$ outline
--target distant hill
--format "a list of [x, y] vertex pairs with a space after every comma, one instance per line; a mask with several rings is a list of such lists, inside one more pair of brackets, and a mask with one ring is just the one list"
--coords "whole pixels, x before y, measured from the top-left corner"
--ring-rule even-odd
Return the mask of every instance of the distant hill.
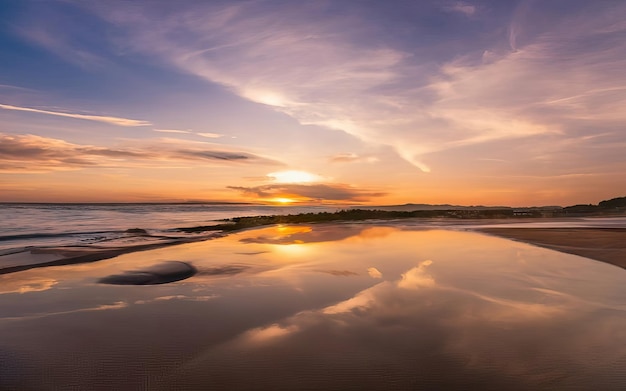
[[400, 205], [366, 206], [361, 205], [352, 207], [349, 209], [355, 209], [393, 211], [433, 211], [452, 210], [463, 211], [498, 210], [505, 210], [509, 209], [524, 210], [557, 211], [562, 210], [566, 212], [576, 212], [587, 213], [626, 209], [626, 196], [600, 201], [598, 205], [590, 204], [581, 204], [563, 207], [559, 206], [544, 206], [522, 207], [498, 206], [466, 206], [446, 204], [421, 204], [409, 203]]
[[591, 214], [598, 213], [602, 214], [611, 213], [616, 213], [626, 212], [626, 197], [619, 197], [608, 200], [601, 201], [598, 205], [588, 204], [581, 204], [564, 207], [562, 210], [564, 214]]
[[510, 210], [515, 211], [516, 215], [521, 212], [541, 213], [544, 216], [582, 215], [603, 214], [609, 214], [626, 212], [626, 196], [600, 201], [598, 205], [588, 204], [582, 204], [563, 207], [559, 206], [544, 206], [522, 207], [498, 206], [466, 206], [446, 204], [424, 204], [410, 203], [399, 205], [367, 206], [360, 205], [348, 208], [353, 209], [406, 212], [419, 211], [463, 211], [467, 212], [474, 211], [494, 211], [498, 210], [503, 211]]
[[421, 204], [407, 203], [409, 204], [397, 205], [375, 206], [361, 206], [353, 207], [350, 209], [359, 208], [357, 209], [394, 211], [433, 211], [450, 210], [465, 211], [496, 210], [519, 209], [557, 210], [559, 210], [563, 207], [557, 206], [543, 206], [539, 207], [517, 208], [506, 206], [484, 206], [480, 205], [476, 206], [465, 206], [445, 204], [432, 205], [430, 204]]
[[626, 197], [617, 197], [619, 198], [614, 198], [609, 200], [601, 201], [598, 205], [599, 207], [604, 209], [619, 208], [625, 208], [626, 206]]

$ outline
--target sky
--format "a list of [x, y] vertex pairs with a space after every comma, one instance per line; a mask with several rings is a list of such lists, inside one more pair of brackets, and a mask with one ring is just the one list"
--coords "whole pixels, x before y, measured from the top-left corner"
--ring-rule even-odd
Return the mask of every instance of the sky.
[[193, 201], [371, 205], [412, 203], [529, 206], [592, 203], [626, 194], [626, 2], [617, 0], [473, 1], [354, 0], [148, 1], [0, 0], [0, 202], [184, 202]]

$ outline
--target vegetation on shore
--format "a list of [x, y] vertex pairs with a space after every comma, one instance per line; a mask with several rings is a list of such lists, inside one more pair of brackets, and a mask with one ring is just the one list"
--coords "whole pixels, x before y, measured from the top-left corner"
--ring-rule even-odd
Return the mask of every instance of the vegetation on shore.
[[589, 204], [582, 204], [570, 206], [563, 208], [562, 211], [564, 214], [569, 215], [577, 213], [580, 214], [605, 214], [613, 212], [619, 212], [623, 213], [626, 212], [626, 197], [620, 197], [602, 201], [597, 205]]
[[349, 209], [335, 212], [303, 213], [304, 214], [237, 217], [223, 220], [225, 222], [215, 225], [184, 228], [178, 228], [178, 230], [189, 233], [209, 231], [233, 231], [261, 226], [276, 224], [286, 224], [340, 221], [351, 221], [395, 219], [414, 218], [482, 218], [507, 218], [514, 217], [514, 209], [464, 210], [429, 210], [407, 211], [392, 211], [357, 209]]
[[237, 217], [223, 220], [219, 224], [176, 229], [187, 233], [195, 233], [209, 231], [234, 231], [268, 225], [279, 224], [314, 223], [319, 222], [377, 220], [413, 218], [440, 218], [463, 219], [495, 219], [518, 218], [563, 217], [573, 216], [582, 214], [587, 215], [603, 215], [626, 212], [626, 196], [600, 202], [598, 205], [578, 205], [556, 209], [530, 208], [466, 209], [394, 211], [371, 209], [350, 209], [333, 212], [306, 213], [300, 214]]

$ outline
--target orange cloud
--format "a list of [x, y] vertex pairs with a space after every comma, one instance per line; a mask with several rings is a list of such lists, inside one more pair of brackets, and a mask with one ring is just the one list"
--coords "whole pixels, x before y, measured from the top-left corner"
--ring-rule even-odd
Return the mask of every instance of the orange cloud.
[[127, 147], [116, 148], [74, 144], [63, 140], [48, 138], [32, 135], [16, 135], [0, 134], [0, 172], [44, 172], [49, 171], [72, 170], [90, 167], [144, 166], [157, 164], [164, 161], [195, 161], [214, 164], [278, 164], [276, 161], [244, 151], [227, 150], [211, 144], [178, 142], [177, 144], [161, 142], [151, 145], [133, 148]]
[[349, 163], [364, 162], [373, 163], [379, 160], [377, 157], [369, 155], [359, 155], [352, 153], [343, 153], [341, 154], [334, 155], [329, 158], [329, 162], [336, 163]]
[[239, 191], [245, 195], [260, 199], [274, 199], [278, 197], [288, 198], [306, 202], [313, 201], [339, 201], [362, 202], [368, 201], [373, 197], [378, 197], [386, 195], [385, 193], [362, 189], [358, 189], [344, 184], [325, 184], [319, 183], [317, 184], [274, 184], [252, 187], [247, 187], [229, 186], [228, 188]]

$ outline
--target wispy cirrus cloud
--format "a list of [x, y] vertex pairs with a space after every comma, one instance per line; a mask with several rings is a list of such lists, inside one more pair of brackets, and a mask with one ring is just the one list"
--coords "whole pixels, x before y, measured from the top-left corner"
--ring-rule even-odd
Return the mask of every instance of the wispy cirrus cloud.
[[333, 163], [351, 163], [364, 162], [373, 163], [379, 161], [378, 157], [371, 155], [360, 155], [353, 153], [344, 153], [335, 155], [329, 157], [329, 161]]
[[0, 134], [0, 172], [39, 172], [73, 170], [85, 168], [108, 167], [153, 167], [161, 165], [165, 162], [173, 162], [192, 161], [207, 165], [224, 164], [250, 164], [279, 165], [277, 161], [245, 151], [229, 150], [210, 144], [195, 142], [182, 142], [178, 140], [162, 140], [142, 141], [141, 146], [127, 146], [115, 148], [90, 145], [73, 144], [62, 140], [31, 135], [18, 135]]
[[0, 104], [0, 108], [7, 110], [11, 110], [57, 116], [105, 123], [113, 125], [128, 127], [148, 126], [153, 125], [148, 121], [109, 116], [93, 115], [46, 110], [2, 104]]
[[477, 9], [476, 6], [465, 2], [457, 2], [450, 5], [445, 6], [444, 9], [448, 11], [456, 12], [464, 14], [468, 16], [474, 15], [475, 14]]
[[224, 136], [225, 135], [214, 133], [204, 132], [195, 133], [201, 137], [210, 138], [220, 138]]
[[31, 89], [23, 87], [12, 85], [4, 84], [0, 84], [0, 89], [12, 90], [23, 91], [32, 91]]
[[[82, 2], [73, 4], [115, 26], [112, 44], [124, 51], [151, 55], [174, 67], [225, 87], [237, 95], [293, 117], [301, 123], [343, 131], [368, 143], [391, 146], [401, 157], [423, 171], [430, 171], [432, 162], [454, 164], [454, 153], [442, 160], [445, 151], [462, 149], [470, 160], [482, 157], [483, 146], [509, 141], [508, 148], [519, 162], [536, 158], [534, 145], [549, 144], [555, 158], [569, 148], [569, 140], [585, 133], [617, 131], [625, 119], [626, 92], [624, 22], [626, 4], [611, 1], [579, 2], [566, 6], [549, 6], [544, 2], [521, 1], [516, 10], [478, 1], [426, 2], [394, 8], [393, 22], [399, 27], [390, 30], [383, 16], [369, 9], [369, 3], [353, 9], [308, 3], [275, 4], [271, 1], [188, 3], [174, 9], [149, 4]], [[34, 28], [65, 42], [48, 42], [35, 35], [30, 39], [66, 58], [71, 48], [81, 47], [67, 33], [54, 35], [54, 22], [42, 18]], [[426, 10], [438, 23], [402, 22], [421, 13], [422, 7], [431, 7]], [[432, 26], [455, 26], [440, 31]], [[626, 142], [622, 131], [616, 142]], [[589, 153], [581, 147], [578, 154]], [[437, 36], [436, 41], [423, 38]]]
[[188, 134], [192, 133], [191, 130], [172, 129], [156, 129], [156, 128], [152, 131], [163, 133], [171, 133], [184, 134]]
[[[99, 68], [114, 65], [103, 56], [97, 53], [93, 47], [86, 43], [86, 38], [94, 35], [96, 31], [91, 24], [79, 25], [75, 24], [75, 19], [67, 12], [56, 10], [53, 4], [38, 3], [36, 7], [30, 7], [27, 18], [20, 23], [14, 23], [11, 27], [14, 33], [63, 59], [63, 60], [85, 69]], [[80, 31], [65, 29], [70, 25], [80, 28]], [[45, 23], [40, 22], [45, 19]]]
[[219, 138], [224, 137], [224, 135], [216, 133], [204, 132], [194, 132], [193, 130], [189, 129], [184, 130], [180, 129], [156, 129], [156, 128], [152, 131], [163, 133], [189, 134], [195, 135], [207, 138]]
[[[266, 2], [239, 2], [189, 7], [167, 15], [153, 8], [94, 7], [96, 13], [119, 26], [126, 26], [131, 49], [157, 55], [182, 70], [227, 87], [240, 96], [290, 115], [301, 123], [322, 126], [347, 132], [366, 142], [391, 146], [406, 160], [424, 171], [429, 171], [429, 155], [456, 148], [468, 148], [501, 140], [531, 139], [542, 143], [547, 135], [555, 146], [585, 130], [602, 132], [626, 118], [619, 108], [626, 104], [625, 77], [622, 70], [626, 68], [623, 18], [626, 14], [626, 4], [606, 2], [600, 7], [582, 4], [554, 13], [543, 19], [536, 16], [548, 13], [539, 2], [525, 4], [509, 24], [492, 24], [492, 30], [479, 32], [494, 39], [471, 41], [471, 34], [467, 34], [467, 44], [460, 52], [457, 40], [442, 39], [435, 45], [441, 56], [435, 60], [419, 55], [427, 48], [385, 39], [383, 30], [376, 30], [376, 20], [331, 14], [322, 7], [296, 5], [275, 8]], [[476, 15], [477, 5], [456, 1], [436, 17], [454, 17], [453, 13]], [[511, 20], [499, 14], [500, 20]], [[511, 48], [504, 46], [512, 39]]]

